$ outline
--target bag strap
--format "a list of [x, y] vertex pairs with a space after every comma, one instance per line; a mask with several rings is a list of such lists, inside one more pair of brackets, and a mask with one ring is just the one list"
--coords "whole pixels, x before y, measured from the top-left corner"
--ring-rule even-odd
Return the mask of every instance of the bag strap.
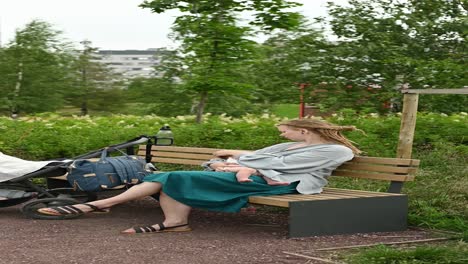
[[[152, 157], [151, 150], [152, 152], [152, 146], [154, 145], [151, 137], [145, 136], [140, 136], [129, 141], [127, 142], [132, 142], [139, 139], [143, 138], [147, 138], [148, 139], [146, 145], [145, 155], [145, 159], [146, 163], [151, 163]], [[111, 147], [107, 147], [103, 149], [101, 155], [101, 160], [105, 160], [103, 159], [108, 156], [108, 148], [110, 148]], [[112, 149], [115, 150], [116, 150], [123, 154], [125, 156], [129, 156], [128, 153], [125, 152], [116, 147]]]
[[123, 163], [118, 159], [113, 158], [109, 158], [105, 160], [105, 161], [109, 163], [113, 166], [117, 173], [123, 183], [127, 183], [128, 182], [127, 179], [129, 179], [129, 176], [127, 172], [126, 167], [130, 167], [129, 166], [125, 166], [125, 164], [121, 164]]
[[[108, 149], [106, 148], [105, 147], [102, 151], [100, 160], [98, 162], [111, 164], [114, 168], [117, 174], [121, 180], [122, 182], [126, 182], [126, 180], [128, 177], [127, 171], [125, 170], [125, 166], [121, 164], [121, 162], [116, 161], [116, 159], [109, 157], [107, 157], [108, 153]], [[128, 156], [127, 154], [117, 149], [119, 151]]]
[[99, 161], [105, 161], [106, 158], [108, 154], [108, 152], [107, 148], [104, 148], [101, 153], [101, 156]]
[[[127, 182], [132, 182], [132, 179], [135, 178], [130, 176], [132, 175], [136, 176], [139, 175], [139, 172], [135, 166], [129, 166], [129, 162], [131, 163], [132, 164], [136, 164], [140, 162], [131, 157], [120, 157], [122, 158], [118, 158], [118, 162], [122, 163], [123, 167], [126, 169], [127, 175]], [[128, 162], [124, 162], [124, 159], [130, 160]]]

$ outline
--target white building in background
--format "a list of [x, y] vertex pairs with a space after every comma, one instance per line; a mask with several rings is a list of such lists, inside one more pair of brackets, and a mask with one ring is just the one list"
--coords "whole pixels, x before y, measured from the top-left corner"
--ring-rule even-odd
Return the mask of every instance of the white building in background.
[[156, 75], [154, 68], [154, 66], [160, 63], [160, 56], [162, 51], [155, 49], [148, 49], [146, 50], [100, 50], [96, 53], [99, 62], [105, 64], [115, 72], [123, 75], [123, 77], [127, 79], [139, 77], [144, 77], [148, 78]]

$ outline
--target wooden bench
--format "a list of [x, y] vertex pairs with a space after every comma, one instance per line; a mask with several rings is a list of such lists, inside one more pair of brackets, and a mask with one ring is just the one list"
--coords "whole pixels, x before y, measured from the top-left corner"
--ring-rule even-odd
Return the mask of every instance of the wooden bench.
[[[407, 229], [407, 215], [408, 201], [406, 195], [400, 193], [403, 183], [407, 181], [412, 181], [419, 165], [419, 160], [409, 159], [368, 157], [355, 157], [354, 159], [340, 166], [333, 172], [332, 176], [390, 181], [390, 186], [387, 192], [378, 192], [333, 188], [325, 188], [321, 194], [306, 195], [302, 194], [291, 194], [267, 196], [249, 196], [249, 203], [289, 208], [289, 237], [298, 237], [352, 233], [401, 231]], [[219, 149], [211, 148], [179, 147], [173, 146], [152, 146], [152, 162], [156, 164], [169, 164], [192, 165], [198, 166], [213, 157], [212, 153]], [[146, 146], [140, 145], [137, 154], [144, 157]]]

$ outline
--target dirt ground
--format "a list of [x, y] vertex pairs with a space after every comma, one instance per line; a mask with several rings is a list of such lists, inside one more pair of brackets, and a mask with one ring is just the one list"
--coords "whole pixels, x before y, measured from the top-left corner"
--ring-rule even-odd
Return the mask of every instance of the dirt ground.
[[193, 232], [123, 235], [118, 232], [132, 226], [152, 224], [162, 221], [162, 213], [156, 202], [149, 198], [113, 207], [109, 214], [88, 214], [79, 218], [70, 220], [37, 220], [25, 218], [19, 210], [20, 206], [0, 208], [0, 246], [2, 253], [0, 264], [35, 263], [39, 264], [44, 263], [52, 264], [57, 263], [108, 263], [135, 264], [152, 263], [179, 264], [188, 263], [192, 264], [245, 263], [327, 263], [313, 258], [334, 259], [335, 251], [316, 251], [323, 248], [398, 241], [405, 241], [432, 237], [433, 235], [425, 231], [411, 230], [403, 232], [346, 235], [313, 237], [293, 239], [287, 238], [287, 212], [258, 207], [255, 212], [245, 211], [236, 214], [224, 213], [215, 213], [198, 210], [193, 211], [190, 221]]

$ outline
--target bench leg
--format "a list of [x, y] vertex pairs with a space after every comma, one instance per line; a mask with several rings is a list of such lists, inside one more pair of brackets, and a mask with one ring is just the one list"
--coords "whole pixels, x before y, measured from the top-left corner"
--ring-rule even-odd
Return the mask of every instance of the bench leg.
[[406, 194], [397, 196], [375, 197], [344, 199], [305, 201], [289, 202], [289, 237], [298, 237], [341, 234], [356, 233], [382, 232], [401, 231], [406, 230], [407, 226], [407, 220], [408, 202]]

